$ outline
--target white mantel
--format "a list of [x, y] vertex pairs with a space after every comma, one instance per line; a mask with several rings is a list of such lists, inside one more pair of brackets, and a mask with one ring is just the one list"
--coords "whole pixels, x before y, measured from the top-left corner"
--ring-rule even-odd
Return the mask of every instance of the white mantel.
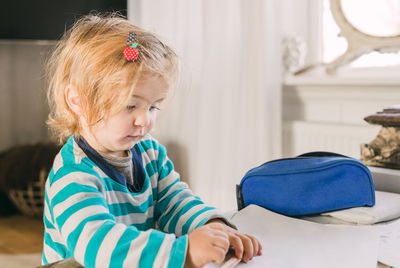
[[360, 71], [351, 73], [343, 71], [337, 76], [329, 76], [321, 72], [316, 72], [295, 77], [291, 76], [286, 77], [283, 89], [283, 156], [292, 156], [309, 151], [318, 150], [332, 151], [359, 158], [360, 143], [369, 143], [378, 133], [380, 126], [366, 124], [363, 118], [367, 116], [390, 106], [400, 103], [400, 76], [396, 76], [391, 68], [387, 72], [364, 70], [364, 74]]

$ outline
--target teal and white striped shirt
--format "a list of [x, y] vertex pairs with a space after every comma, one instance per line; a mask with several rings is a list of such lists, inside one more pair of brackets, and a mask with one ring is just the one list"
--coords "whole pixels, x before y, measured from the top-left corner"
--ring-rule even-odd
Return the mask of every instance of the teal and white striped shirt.
[[187, 234], [210, 219], [224, 217], [214, 209], [207, 206], [187, 188], [187, 185], [179, 180], [179, 174], [175, 172], [172, 162], [168, 159], [165, 148], [149, 135], [148, 135], [131, 149], [133, 156], [135, 185], [127, 184], [122, 176], [82, 139], [69, 138], [56, 157], [45, 186], [44, 223], [45, 227], [42, 263], [45, 264], [71, 257], [86, 267], [183, 267], [187, 248]]

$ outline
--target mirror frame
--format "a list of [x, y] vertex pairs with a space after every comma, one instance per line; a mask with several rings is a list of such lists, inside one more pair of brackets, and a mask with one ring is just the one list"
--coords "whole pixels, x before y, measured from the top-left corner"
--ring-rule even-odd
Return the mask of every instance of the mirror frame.
[[370, 35], [362, 32], [353, 26], [348, 20], [344, 14], [341, 4], [341, 0], [330, 0], [330, 9], [334, 19], [341, 31], [339, 36], [345, 37], [348, 43], [347, 50], [341, 55], [326, 65], [326, 72], [329, 74], [335, 74], [338, 67], [351, 62], [363, 55], [373, 51], [384, 52], [396, 52], [400, 50], [400, 35], [384, 37]]

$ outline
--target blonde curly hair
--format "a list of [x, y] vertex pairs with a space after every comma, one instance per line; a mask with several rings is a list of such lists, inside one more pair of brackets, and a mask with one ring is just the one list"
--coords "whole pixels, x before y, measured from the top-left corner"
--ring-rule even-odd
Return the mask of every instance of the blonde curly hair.
[[[78, 94], [83, 112], [89, 126], [96, 124], [112, 112], [116, 112], [125, 107], [129, 96], [132, 95], [137, 80], [148, 76], [159, 75], [173, 88], [176, 84], [178, 69], [178, 62], [177, 57], [173, 50], [162, 42], [152, 33], [133, 25], [120, 15], [114, 13], [105, 15], [87, 15], [76, 21], [57, 44], [47, 63], [46, 73], [48, 78], [48, 87], [47, 96], [50, 108], [49, 118], [46, 122], [60, 142], [63, 143], [71, 135], [79, 136], [81, 129], [78, 116], [69, 107], [65, 98], [65, 89], [72, 85]], [[126, 46], [127, 37], [129, 32], [136, 32], [140, 56], [135, 62], [129, 62], [124, 58], [123, 51]]]

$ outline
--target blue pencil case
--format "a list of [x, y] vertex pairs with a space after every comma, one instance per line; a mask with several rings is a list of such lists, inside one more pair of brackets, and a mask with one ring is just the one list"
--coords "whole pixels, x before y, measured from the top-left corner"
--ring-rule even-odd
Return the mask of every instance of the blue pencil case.
[[289, 216], [298, 216], [315, 214], [354, 207], [367, 206], [375, 206], [375, 194], [373, 181], [369, 169], [360, 161], [350, 157], [328, 152], [312, 152], [292, 158], [287, 158], [270, 161], [248, 171], [236, 188], [238, 208], [239, 210], [251, 204], [257, 205], [278, 213]]

